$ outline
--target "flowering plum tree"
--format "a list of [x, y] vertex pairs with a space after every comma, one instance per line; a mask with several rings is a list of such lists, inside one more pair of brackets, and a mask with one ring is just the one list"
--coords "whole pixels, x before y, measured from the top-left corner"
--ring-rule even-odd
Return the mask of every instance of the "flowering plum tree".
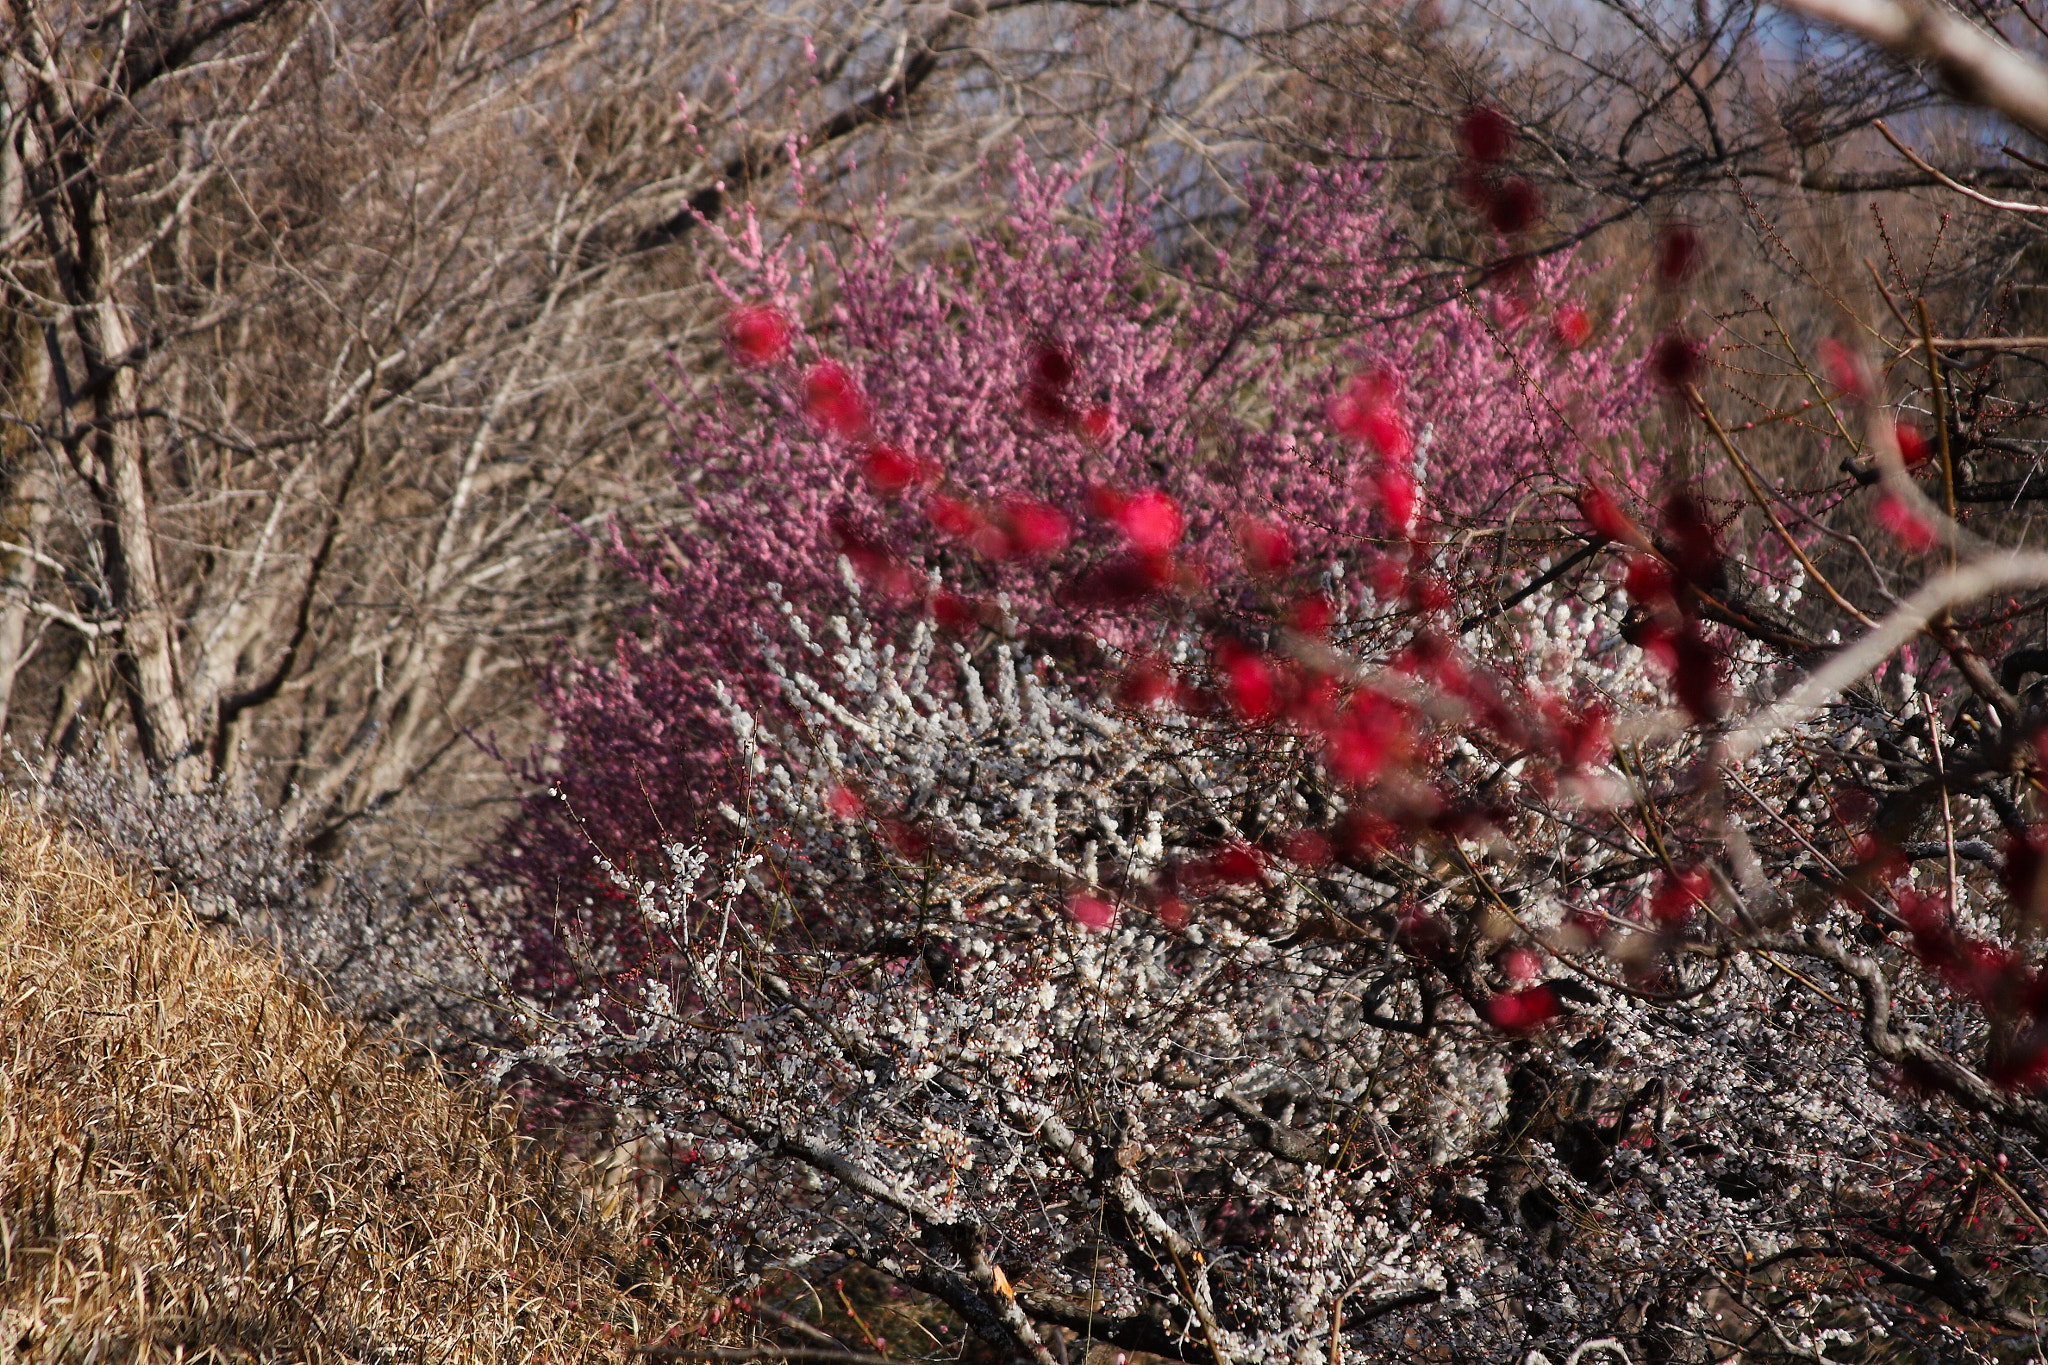
[[[1365, 174], [1339, 162], [1257, 190], [1231, 240], [1166, 269], [1150, 262], [1144, 204], [1082, 196], [1073, 177], [1018, 160], [1008, 221], [949, 260], [906, 274], [884, 219], [849, 256], [806, 259], [764, 250], [750, 228], [721, 239], [737, 267], [728, 340], [741, 376], [677, 415], [679, 472], [696, 493], [691, 522], [616, 536], [611, 549], [649, 590], [648, 632], [607, 660], [567, 666], [548, 692], [559, 729], [546, 780], [565, 799], [535, 798], [498, 851], [495, 879], [527, 888], [529, 987], [574, 977], [555, 927], [563, 906], [591, 902], [578, 928], [604, 937], [605, 886], [590, 882], [592, 846], [626, 858], [702, 828], [729, 773], [729, 734], [712, 689], [719, 677], [759, 680], [757, 633], [775, 622], [770, 584], [795, 602], [835, 593], [840, 555], [876, 577], [875, 609], [925, 609], [925, 571], [945, 572], [948, 590], [928, 605], [947, 617], [992, 620], [998, 593], [1039, 632], [1076, 631], [1094, 608], [1155, 592], [1169, 537], [1195, 563], [1229, 553], [1248, 522], [1262, 524], [1359, 573], [1399, 542], [1419, 485], [1473, 524], [1505, 524], [1533, 490], [1574, 472], [1580, 455], [1566, 428], [1600, 444], [1619, 439], [1640, 406], [1640, 383], [1618, 356], [1623, 339], [1568, 298], [1569, 265], [1528, 270], [1488, 296], [1433, 308], [1388, 265], [1402, 247]], [[832, 280], [817, 331], [806, 331], [794, 281], [816, 269]], [[1157, 518], [1167, 504], [1137, 497], [1106, 522], [1081, 517], [1090, 503], [1151, 487], [1172, 504], [1174, 525]], [[1042, 561], [1060, 548], [1090, 567], [1055, 593]], [[1326, 404], [1353, 434], [1384, 427], [1363, 446], [1332, 431]], [[1375, 496], [1360, 499], [1353, 485], [1370, 464]], [[1387, 427], [1396, 408], [1421, 415], [1412, 426]], [[1332, 399], [1334, 376], [1366, 376]]]
[[[1559, 277], [1505, 270], [1498, 293], [1444, 313], [1403, 311], [1399, 287], [1340, 290], [1322, 270], [1334, 258], [1358, 281], [1376, 231], [1322, 176], [1258, 202], [1240, 250], [1169, 286], [1091, 251], [1130, 229], [1119, 206], [1093, 206], [1100, 239], [1060, 235], [1063, 184], [1024, 172], [1016, 240], [907, 281], [841, 261], [830, 346], [799, 335], [792, 307], [737, 290], [731, 347], [755, 378], [756, 443], [734, 450], [735, 400], [683, 419], [686, 452], [705, 454], [698, 563], [680, 536], [622, 545], [697, 638], [641, 649], [561, 695], [572, 722], [632, 703], [730, 741], [731, 777], [673, 780], [724, 828], [650, 837], [579, 774], [606, 914], [582, 920], [588, 976], [506, 1068], [539, 1065], [649, 1122], [670, 1144], [680, 1209], [744, 1284], [823, 1260], [858, 1261], [938, 1300], [995, 1356], [1050, 1365], [1095, 1342], [1191, 1362], [2004, 1359], [2040, 1343], [2048, 1005], [2038, 946], [2048, 867], [2038, 809], [2045, 719], [2024, 683], [2048, 664], [2020, 625], [2042, 610], [2048, 555], [1979, 536], [1957, 502], [2042, 411], [1945, 377], [1930, 330], [1900, 336], [1889, 369], [1840, 340], [1804, 351], [1723, 332], [1811, 386], [1804, 407], [1848, 453], [1839, 480], [1771, 483], [1700, 389], [1712, 353], [1673, 326], [1650, 349], [1686, 449], [1663, 470], [1630, 455], [1632, 377], [1613, 342], [1594, 352]], [[1526, 223], [1492, 123], [1471, 122], [1467, 198], [1509, 247]], [[1700, 245], [1673, 231], [1658, 254], [1663, 286], [1683, 289]], [[753, 502], [778, 487], [793, 498], [772, 526]], [[1068, 269], [1065, 293], [1002, 287]], [[1932, 436], [1899, 419], [1900, 403], [1930, 407]], [[1393, 321], [1330, 344], [1376, 308]]]

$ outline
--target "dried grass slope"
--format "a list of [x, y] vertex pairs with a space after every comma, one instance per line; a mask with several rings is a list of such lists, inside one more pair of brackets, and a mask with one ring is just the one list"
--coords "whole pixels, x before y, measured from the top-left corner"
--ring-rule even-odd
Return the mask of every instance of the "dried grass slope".
[[628, 1359], [630, 1346], [686, 1319], [685, 1293], [640, 1256], [628, 1225], [595, 1213], [571, 1174], [512, 1136], [507, 1117], [417, 1071], [332, 1014], [260, 952], [193, 929], [178, 906], [140, 893], [112, 869], [0, 806], [0, 1365], [21, 1361], [346, 1360], [459, 1362]]

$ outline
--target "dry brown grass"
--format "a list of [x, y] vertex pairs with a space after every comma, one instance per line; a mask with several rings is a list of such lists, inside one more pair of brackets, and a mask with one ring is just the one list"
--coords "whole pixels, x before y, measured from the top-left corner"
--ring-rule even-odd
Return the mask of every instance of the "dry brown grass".
[[178, 911], [0, 805], [0, 1365], [21, 1361], [272, 1360], [411, 1362], [626, 1360], [632, 1345], [689, 1320], [688, 1291], [650, 1270], [625, 1222], [591, 1214], [586, 1196], [542, 1155], [513, 1139], [504, 1110], [489, 1111], [338, 1021], [262, 954], [192, 929]]

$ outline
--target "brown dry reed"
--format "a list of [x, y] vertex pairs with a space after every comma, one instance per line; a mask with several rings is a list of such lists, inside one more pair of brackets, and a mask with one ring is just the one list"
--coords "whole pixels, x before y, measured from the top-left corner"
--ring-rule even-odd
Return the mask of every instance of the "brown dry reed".
[[572, 1168], [514, 1136], [506, 1109], [488, 1109], [335, 1017], [261, 952], [193, 928], [178, 904], [145, 895], [114, 871], [0, 803], [0, 1362], [258, 1361], [493, 1362], [629, 1360], [633, 1344], [697, 1327], [687, 1289], [642, 1252], [627, 1216], [599, 1208]]

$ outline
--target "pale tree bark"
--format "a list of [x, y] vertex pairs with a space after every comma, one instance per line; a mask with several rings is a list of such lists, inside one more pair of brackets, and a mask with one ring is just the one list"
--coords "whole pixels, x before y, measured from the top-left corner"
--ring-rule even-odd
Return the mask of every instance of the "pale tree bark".
[[10, 158], [0, 165], [0, 287], [11, 343], [5, 495], [24, 552], [0, 562], [0, 712], [24, 746], [128, 748], [172, 788], [255, 782], [306, 840], [324, 845], [378, 817], [440, 846], [480, 831], [515, 784], [503, 761], [541, 732], [529, 681], [566, 638], [597, 649], [632, 607], [591, 547], [614, 515], [674, 520], [687, 505], [648, 384], [669, 376], [662, 354], [716, 358], [724, 301], [702, 270], [719, 259], [700, 226], [749, 201], [772, 234], [835, 235], [874, 191], [937, 224], [978, 194], [973, 167], [1024, 139], [1041, 154], [1076, 158], [1121, 148], [1130, 176], [1214, 175], [1271, 65], [1263, 36], [1305, 13], [1259, 0], [1207, 0], [1184, 6], [805, 1], [772, 10], [738, 0], [483, 1], [461, 9], [263, 0], [173, 12], [52, 0], [0, 0], [0, 109]]
[[2048, 69], [2001, 38], [1966, 19], [1937, 0], [1779, 0], [1788, 10], [1852, 33], [1906, 61], [1931, 64], [1958, 97], [1994, 109], [2038, 136], [2048, 137]]

